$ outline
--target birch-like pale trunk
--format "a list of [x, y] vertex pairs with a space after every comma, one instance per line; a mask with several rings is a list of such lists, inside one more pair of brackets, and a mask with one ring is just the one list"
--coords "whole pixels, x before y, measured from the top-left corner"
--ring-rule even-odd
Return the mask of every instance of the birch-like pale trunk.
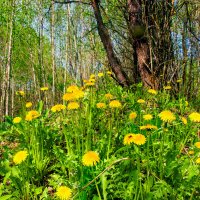
[[52, 104], [56, 103], [55, 102], [55, 75], [56, 71], [55, 68], [56, 70], [55, 63], [55, 11], [54, 0], [52, 0], [51, 3], [51, 51], [52, 67]]
[[12, 77], [11, 80], [11, 115], [13, 118], [14, 114], [14, 109], [15, 103], [14, 99], [15, 95], [15, 84], [14, 77]]
[[43, 58], [43, 50], [44, 46], [43, 42], [44, 32], [44, 21], [43, 17], [44, 19], [43, 12], [43, 1], [41, 0], [39, 0], [39, 47], [38, 52], [39, 56], [38, 54], [39, 62], [39, 72], [40, 70], [39, 78], [40, 76], [39, 81], [40, 88], [41, 87], [46, 86], [45, 74]]
[[65, 21], [67, 22], [66, 25], [66, 46], [65, 59], [65, 63], [66, 61], [65, 66], [64, 81], [64, 88], [63, 92], [64, 94], [66, 93], [66, 89], [67, 75], [68, 70], [67, 69], [69, 65], [69, 55], [70, 39], [70, 33], [69, 35], [70, 31], [70, 6], [71, 5], [67, 4], [66, 15], [67, 20]]
[[11, 3], [12, 8], [9, 23], [9, 33], [8, 44], [6, 62], [4, 77], [4, 81], [2, 89], [2, 106], [1, 111], [3, 115], [8, 115], [9, 113], [9, 106], [10, 88], [10, 84], [11, 66], [12, 52], [13, 28], [14, 8], [15, 10], [15, 1], [13, 0]]

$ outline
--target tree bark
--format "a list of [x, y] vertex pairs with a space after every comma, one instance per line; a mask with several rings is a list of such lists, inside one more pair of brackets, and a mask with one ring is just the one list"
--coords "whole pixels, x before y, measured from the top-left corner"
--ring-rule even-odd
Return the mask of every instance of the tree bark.
[[11, 113], [10, 111], [12, 118], [14, 115], [14, 110], [15, 104], [13, 103], [15, 103], [14, 99], [15, 95], [15, 86], [14, 77], [12, 77], [11, 80]]
[[[65, 60], [65, 66], [64, 81], [64, 86], [63, 91], [64, 95], [66, 93], [66, 89], [67, 75], [68, 71], [67, 69], [69, 65], [69, 51], [70, 43], [71, 43], [69, 38], [70, 34], [70, 6], [71, 5], [67, 4], [66, 11], [66, 19], [67, 17], [66, 23], [67, 21], [66, 26], [66, 45]], [[63, 102], [64, 104], [64, 99]]]
[[53, 94], [52, 99], [52, 104], [54, 104], [55, 100], [55, 72], [56, 74], [55, 65], [55, 40], [54, 42], [55, 38], [55, 15], [54, 0], [52, 0], [51, 3], [52, 4], [51, 7], [52, 11], [51, 9], [51, 49], [52, 65], [52, 96]]
[[145, 27], [142, 22], [142, 12], [141, 10], [142, 2], [138, 0], [138, 1], [133, 0], [127, 0], [129, 18], [128, 22], [129, 30], [131, 38], [132, 45], [134, 49], [135, 52], [133, 56], [134, 61], [135, 63], [137, 59], [137, 63], [139, 74], [140, 72], [141, 79], [145, 87], [149, 87], [151, 88], [158, 89], [158, 86], [157, 79], [154, 74], [150, 67], [150, 54], [148, 42], [146, 37], [145, 36]]
[[91, 3], [97, 23], [97, 27], [99, 35], [105, 49], [108, 59], [110, 65], [120, 85], [124, 86], [128, 86], [129, 84], [128, 78], [127, 77], [121, 66], [120, 62], [115, 53], [113, 47], [112, 43], [108, 30], [105, 26], [102, 19], [101, 12], [99, 6], [99, 1], [97, 0], [92, 0]]
[[13, 21], [14, 13], [15, 1], [13, 0], [11, 3], [12, 8], [10, 17], [9, 26], [9, 34], [7, 51], [5, 71], [4, 75], [4, 79], [2, 89], [1, 107], [1, 112], [3, 118], [3, 115], [8, 115], [9, 113], [9, 103], [10, 91], [10, 87], [11, 69], [11, 64], [12, 48], [13, 30]]
[[42, 11], [43, 7], [43, 1], [41, 0], [39, 0], [39, 47], [38, 52], [39, 56], [38, 54], [39, 62], [39, 73], [40, 71], [39, 78], [39, 83], [40, 87], [42, 87], [46, 86], [45, 72], [44, 67], [44, 60], [43, 55], [44, 43], [43, 39], [44, 33], [44, 22], [43, 9]]

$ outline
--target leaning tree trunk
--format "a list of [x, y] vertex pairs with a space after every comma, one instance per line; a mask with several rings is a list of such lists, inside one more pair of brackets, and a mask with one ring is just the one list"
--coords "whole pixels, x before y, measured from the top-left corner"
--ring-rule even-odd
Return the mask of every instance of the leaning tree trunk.
[[120, 85], [124, 86], [128, 86], [129, 84], [128, 78], [122, 69], [120, 62], [115, 53], [113, 47], [112, 43], [108, 30], [105, 26], [102, 19], [101, 12], [99, 6], [99, 0], [92, 0], [91, 3], [97, 23], [97, 27], [99, 35], [105, 49], [108, 59], [110, 65]]
[[145, 36], [145, 27], [143, 23], [142, 22], [142, 2], [138, 0], [139, 1], [131, 0], [127, 0], [129, 18], [128, 22], [130, 35], [133, 48], [134, 48], [134, 52], [135, 52], [133, 56], [134, 58], [134, 62], [138, 61], [137, 62], [138, 70], [140, 74], [141, 78], [142, 81], [145, 87], [149, 87], [151, 88], [158, 89], [158, 85], [157, 80], [153, 72], [150, 67], [150, 54], [148, 42], [146, 37]]

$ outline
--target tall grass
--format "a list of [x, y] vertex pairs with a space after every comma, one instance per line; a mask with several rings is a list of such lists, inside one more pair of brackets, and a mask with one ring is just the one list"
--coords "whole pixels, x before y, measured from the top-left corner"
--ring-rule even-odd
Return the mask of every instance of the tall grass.
[[[92, 75], [83, 88], [71, 86], [67, 89], [68, 93], [58, 103], [64, 101], [64, 105], [57, 104], [54, 108], [44, 109], [43, 100], [29, 108], [25, 108], [26, 96], [20, 97], [22, 104], [20, 114], [21, 120], [8, 118], [0, 135], [1, 142], [0, 178], [1, 182], [0, 189], [0, 199], [61, 199], [65, 199], [96, 200], [123, 199], [127, 200], [154, 199], [200, 199], [200, 193], [199, 181], [200, 177], [200, 134], [200, 114], [195, 112], [183, 96], [179, 95], [176, 99], [172, 96], [169, 87], [159, 91], [145, 89], [139, 83], [134, 91], [124, 89], [115, 85], [109, 74], [105, 73], [100, 77]], [[26, 151], [29, 156], [17, 158], [19, 163], [14, 162], [16, 158], [16, 152]], [[151, 115], [153, 119], [144, 119], [146, 114]], [[61, 186], [66, 186], [66, 190], [60, 191]], [[131, 112], [135, 112], [137, 116], [131, 117]], [[13, 149], [12, 144], [16, 144]], [[161, 111], [170, 111], [164, 113]]]

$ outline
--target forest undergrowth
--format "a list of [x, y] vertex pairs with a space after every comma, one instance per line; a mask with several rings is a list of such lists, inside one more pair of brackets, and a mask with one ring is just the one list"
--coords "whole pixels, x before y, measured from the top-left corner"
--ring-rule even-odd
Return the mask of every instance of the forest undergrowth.
[[[5, 122], [1, 122], [0, 141], [0, 200], [13, 199], [19, 200], [40, 199], [59, 199], [66, 200], [70, 199], [83, 200], [154, 200], [158, 199], [183, 200], [200, 199], [200, 114], [182, 94], [172, 95], [173, 86], [169, 84], [159, 91], [144, 88], [141, 84], [136, 85], [134, 90], [121, 88], [112, 80], [110, 71], [91, 75], [89, 80], [83, 80], [85, 86], [81, 87], [73, 84], [67, 86], [66, 93], [55, 105], [48, 107], [45, 102], [52, 101], [46, 97], [51, 91], [47, 86], [41, 88], [41, 99], [33, 102], [24, 91], [16, 92], [19, 110], [15, 117], [6, 117]], [[177, 84], [181, 84], [181, 80], [177, 80]]]

